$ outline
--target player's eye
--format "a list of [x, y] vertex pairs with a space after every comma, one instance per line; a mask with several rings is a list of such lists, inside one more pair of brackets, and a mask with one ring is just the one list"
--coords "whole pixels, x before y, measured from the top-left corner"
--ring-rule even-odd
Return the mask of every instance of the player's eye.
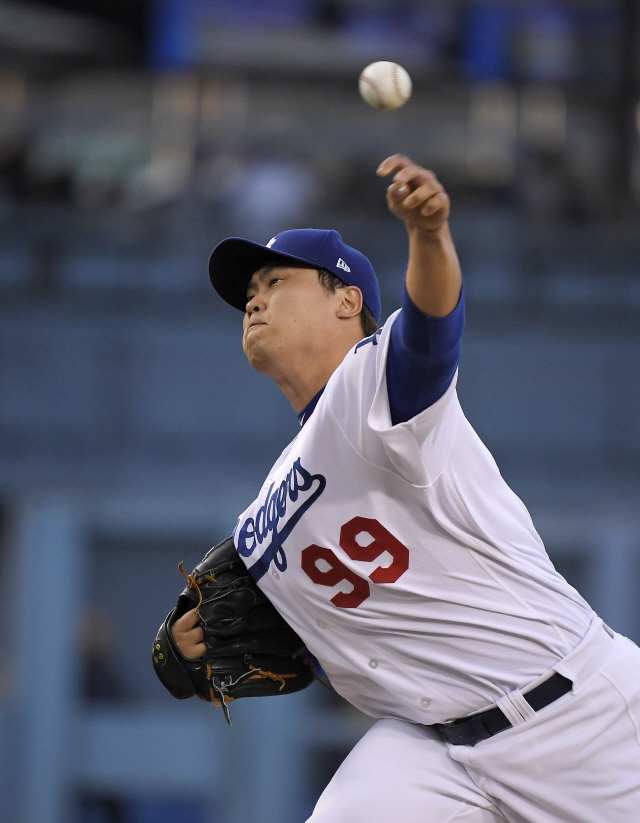
[[282, 278], [275, 277], [273, 278], [271, 278], [269, 282], [269, 286], [271, 286], [280, 281], [281, 279]]

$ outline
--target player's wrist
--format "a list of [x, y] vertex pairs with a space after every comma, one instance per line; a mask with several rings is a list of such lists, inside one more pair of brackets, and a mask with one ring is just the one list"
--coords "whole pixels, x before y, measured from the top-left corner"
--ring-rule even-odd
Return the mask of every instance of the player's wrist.
[[446, 221], [437, 228], [429, 229], [406, 222], [406, 226], [410, 241], [413, 244], [431, 246], [439, 244], [443, 246], [451, 243], [451, 236], [448, 221]]

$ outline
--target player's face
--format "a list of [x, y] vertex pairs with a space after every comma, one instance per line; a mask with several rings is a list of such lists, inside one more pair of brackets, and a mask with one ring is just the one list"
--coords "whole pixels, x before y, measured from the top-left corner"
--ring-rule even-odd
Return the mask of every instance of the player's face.
[[247, 295], [248, 300], [243, 323], [243, 348], [252, 366], [257, 370], [277, 379], [276, 371], [286, 371], [288, 364], [305, 357], [318, 358], [335, 333], [336, 309], [340, 297], [325, 290], [320, 284], [316, 270], [284, 267], [265, 267], [254, 274], [248, 286]]

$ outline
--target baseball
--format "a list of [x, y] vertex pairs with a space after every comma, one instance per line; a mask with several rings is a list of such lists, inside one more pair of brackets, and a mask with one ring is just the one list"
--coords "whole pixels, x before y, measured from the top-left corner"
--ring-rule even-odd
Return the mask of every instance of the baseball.
[[381, 110], [392, 110], [404, 105], [411, 95], [412, 85], [411, 78], [405, 69], [397, 63], [386, 61], [378, 61], [367, 66], [360, 75], [359, 82], [359, 90], [362, 97], [371, 107]]

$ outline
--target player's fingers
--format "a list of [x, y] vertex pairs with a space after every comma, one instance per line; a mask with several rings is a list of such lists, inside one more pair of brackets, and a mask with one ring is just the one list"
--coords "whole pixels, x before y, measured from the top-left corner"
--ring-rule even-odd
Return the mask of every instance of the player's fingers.
[[400, 205], [411, 192], [410, 187], [395, 183], [388, 187], [387, 192], [387, 197], [391, 205]]
[[198, 626], [193, 629], [186, 633], [185, 633], [184, 637], [188, 640], [188, 642], [194, 645], [201, 643], [204, 639], [204, 635], [203, 630], [201, 626]]
[[185, 632], [191, 629], [199, 622], [200, 618], [195, 609], [192, 609], [180, 617], [173, 625], [173, 631]]
[[376, 172], [377, 175], [382, 177], [386, 176], [396, 169], [401, 169], [409, 165], [413, 165], [412, 161], [406, 156], [399, 154], [395, 154], [382, 161]]
[[436, 181], [429, 180], [421, 185], [407, 196], [404, 200], [402, 205], [408, 209], [412, 209], [418, 207], [423, 204], [431, 198], [443, 191], [443, 187]]
[[200, 643], [191, 650], [191, 657], [195, 659], [202, 657], [206, 651], [206, 647], [204, 643]]
[[398, 183], [402, 185], [407, 185], [413, 190], [426, 183], [431, 183], [438, 185], [437, 177], [429, 170], [423, 168], [412, 163], [410, 166], [405, 167], [396, 173], [394, 177], [394, 183]]
[[202, 657], [206, 651], [206, 647], [204, 643], [192, 644], [187, 644], [183, 643], [177, 645], [184, 657], [195, 659]]
[[435, 194], [427, 200], [420, 210], [420, 214], [425, 217], [428, 217], [441, 211], [449, 212], [450, 202], [448, 195], [443, 191]]
[[193, 609], [174, 623], [171, 629], [174, 640], [180, 652], [186, 657], [192, 659], [201, 657], [206, 652], [206, 647], [203, 641], [204, 637], [203, 629], [200, 625], [190, 628], [185, 628], [182, 618], [195, 615], [196, 619], [200, 619]]

